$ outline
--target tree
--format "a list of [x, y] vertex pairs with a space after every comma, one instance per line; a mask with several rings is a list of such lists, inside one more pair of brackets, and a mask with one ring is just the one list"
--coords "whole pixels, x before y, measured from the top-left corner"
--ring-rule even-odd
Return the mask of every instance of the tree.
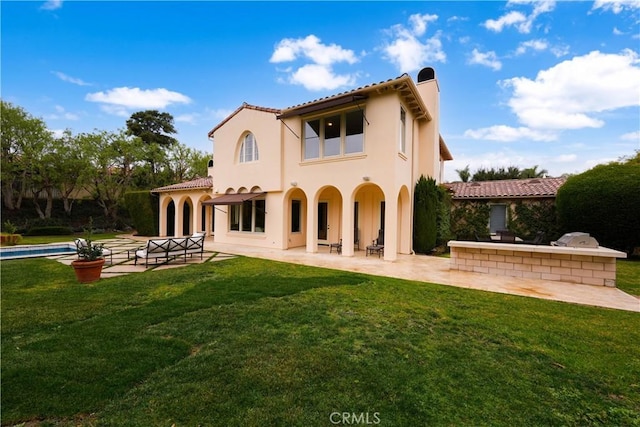
[[170, 135], [178, 133], [174, 126], [174, 119], [172, 115], [168, 113], [155, 110], [147, 110], [134, 113], [126, 122], [127, 134], [138, 137], [146, 144], [156, 144], [161, 146], [168, 147], [176, 143], [178, 141]]
[[20, 209], [22, 200], [30, 184], [30, 180], [39, 159], [43, 152], [45, 144], [51, 136], [44, 123], [41, 119], [33, 117], [22, 108], [0, 100], [0, 116], [1, 120], [0, 131], [0, 138], [2, 150], [1, 167], [2, 194], [4, 205], [8, 210]]
[[438, 189], [435, 180], [431, 178], [427, 179], [422, 174], [415, 186], [414, 197], [414, 215], [413, 248], [416, 253], [429, 253], [436, 247], [437, 233], [438, 195]]
[[521, 170], [520, 174], [520, 178], [522, 179], [531, 178], [542, 178], [546, 176], [548, 172], [545, 168], [539, 171], [537, 170], [538, 166], [539, 165], [535, 165], [535, 166]]
[[156, 177], [157, 165], [166, 160], [166, 150], [177, 143], [177, 139], [171, 136], [177, 132], [174, 126], [174, 119], [172, 115], [168, 113], [155, 110], [147, 110], [134, 113], [126, 122], [127, 132], [128, 135], [139, 137], [146, 146], [146, 152], [145, 159], [150, 166], [149, 186], [155, 186], [157, 183]]
[[489, 169], [480, 168], [473, 174], [472, 181], [486, 181], [497, 180], [516, 179], [520, 178], [521, 173], [519, 168], [515, 166], [510, 166], [507, 168], [501, 167], [498, 169], [493, 168]]
[[557, 194], [556, 203], [560, 224], [563, 232], [588, 232], [602, 245], [625, 251], [631, 253], [634, 247], [640, 246], [640, 223], [639, 219], [640, 205], [640, 163], [634, 158], [621, 162], [615, 162], [597, 166], [585, 172], [568, 178], [564, 185], [560, 187]]
[[465, 165], [467, 166], [463, 169], [455, 169], [458, 174], [462, 182], [468, 182], [471, 176], [469, 165]]
[[54, 150], [56, 154], [55, 161], [55, 173], [56, 177], [54, 181], [63, 201], [64, 210], [67, 216], [71, 215], [74, 199], [72, 195], [81, 186], [80, 180], [82, 172], [91, 167], [82, 153], [82, 149], [77, 136], [72, 135], [71, 131], [67, 129], [63, 133], [59, 138], [54, 139], [53, 144]]
[[124, 131], [115, 132], [95, 131], [94, 133], [78, 135], [78, 142], [81, 147], [84, 161], [91, 165], [82, 173], [81, 180], [86, 190], [90, 191], [103, 210], [106, 219], [116, 222], [118, 205], [123, 199], [125, 192], [131, 189], [134, 165], [142, 159], [142, 142], [140, 138], [128, 136]]

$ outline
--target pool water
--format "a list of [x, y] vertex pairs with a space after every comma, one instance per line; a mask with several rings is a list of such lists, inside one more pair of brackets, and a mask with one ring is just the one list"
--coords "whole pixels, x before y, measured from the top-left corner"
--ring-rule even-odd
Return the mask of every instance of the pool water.
[[5, 260], [48, 256], [55, 255], [75, 254], [76, 248], [73, 243], [54, 243], [56, 244], [36, 245], [25, 245], [9, 247], [4, 247], [0, 248], [0, 260]]

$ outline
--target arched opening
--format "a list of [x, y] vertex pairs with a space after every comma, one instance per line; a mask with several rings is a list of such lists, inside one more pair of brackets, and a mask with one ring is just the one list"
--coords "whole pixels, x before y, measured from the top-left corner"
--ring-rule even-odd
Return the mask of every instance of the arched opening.
[[185, 201], [183, 204], [182, 220], [182, 235], [192, 235], [191, 226], [191, 205], [189, 201]]
[[284, 205], [283, 212], [285, 212], [285, 223], [284, 223], [287, 248], [291, 248], [305, 246], [307, 233], [307, 197], [303, 190], [296, 188], [291, 190], [284, 199]]
[[354, 218], [354, 223], [358, 228], [361, 246], [365, 246], [369, 244], [378, 237], [379, 231], [385, 229], [385, 199], [383, 191], [378, 185], [371, 183], [361, 185], [356, 191], [354, 199], [354, 217], [357, 215], [357, 220]]
[[172, 199], [167, 206], [166, 211], [167, 212], [166, 219], [166, 231], [167, 229], [166, 235], [170, 237], [175, 236], [175, 204]]
[[319, 191], [315, 208], [316, 220], [315, 229], [318, 245], [328, 245], [331, 243], [338, 242], [341, 237], [342, 221], [342, 195], [336, 187], [330, 186], [324, 188]]

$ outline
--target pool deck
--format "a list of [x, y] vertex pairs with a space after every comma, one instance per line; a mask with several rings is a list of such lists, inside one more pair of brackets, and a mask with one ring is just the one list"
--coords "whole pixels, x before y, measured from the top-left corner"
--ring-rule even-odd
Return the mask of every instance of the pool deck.
[[[271, 249], [216, 243], [209, 236], [205, 241], [205, 253], [202, 261], [198, 256], [183, 262], [172, 262], [147, 268], [143, 265], [134, 265], [133, 259], [128, 258], [127, 252], [144, 244], [150, 238], [127, 235], [121, 238], [102, 241], [106, 247], [113, 251], [113, 265], [106, 263], [101, 277], [104, 278], [156, 269], [176, 268], [195, 263], [220, 261], [237, 256], [246, 256], [284, 262], [377, 275], [485, 291], [615, 309], [640, 312], [640, 298], [628, 294], [617, 288], [563, 282], [488, 275], [479, 273], [449, 270], [450, 260], [446, 258], [417, 255], [398, 255], [397, 261], [389, 262], [375, 256], [365, 256], [365, 251], [358, 251], [351, 257], [330, 253], [328, 247], [320, 246], [317, 253], [307, 253], [304, 247], [287, 250]], [[56, 256], [51, 258], [67, 264], [74, 260], [76, 256]]]

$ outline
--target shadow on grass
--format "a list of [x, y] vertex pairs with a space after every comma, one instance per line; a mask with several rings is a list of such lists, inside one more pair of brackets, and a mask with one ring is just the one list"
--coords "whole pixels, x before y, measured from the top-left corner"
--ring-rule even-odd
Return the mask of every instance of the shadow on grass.
[[193, 344], [179, 338], [161, 337], [145, 334], [146, 328], [173, 318], [214, 306], [251, 303], [262, 298], [276, 298], [320, 287], [355, 285], [365, 280], [360, 275], [332, 272], [300, 266], [281, 266], [261, 260], [236, 259], [222, 262], [204, 264], [159, 272], [148, 272], [104, 280], [88, 286], [76, 284], [70, 268], [48, 260], [13, 261], [3, 264], [2, 315], [3, 366], [2, 422], [48, 417], [64, 417], [98, 410], [109, 400], [121, 395], [155, 371], [172, 364], [190, 354]]

